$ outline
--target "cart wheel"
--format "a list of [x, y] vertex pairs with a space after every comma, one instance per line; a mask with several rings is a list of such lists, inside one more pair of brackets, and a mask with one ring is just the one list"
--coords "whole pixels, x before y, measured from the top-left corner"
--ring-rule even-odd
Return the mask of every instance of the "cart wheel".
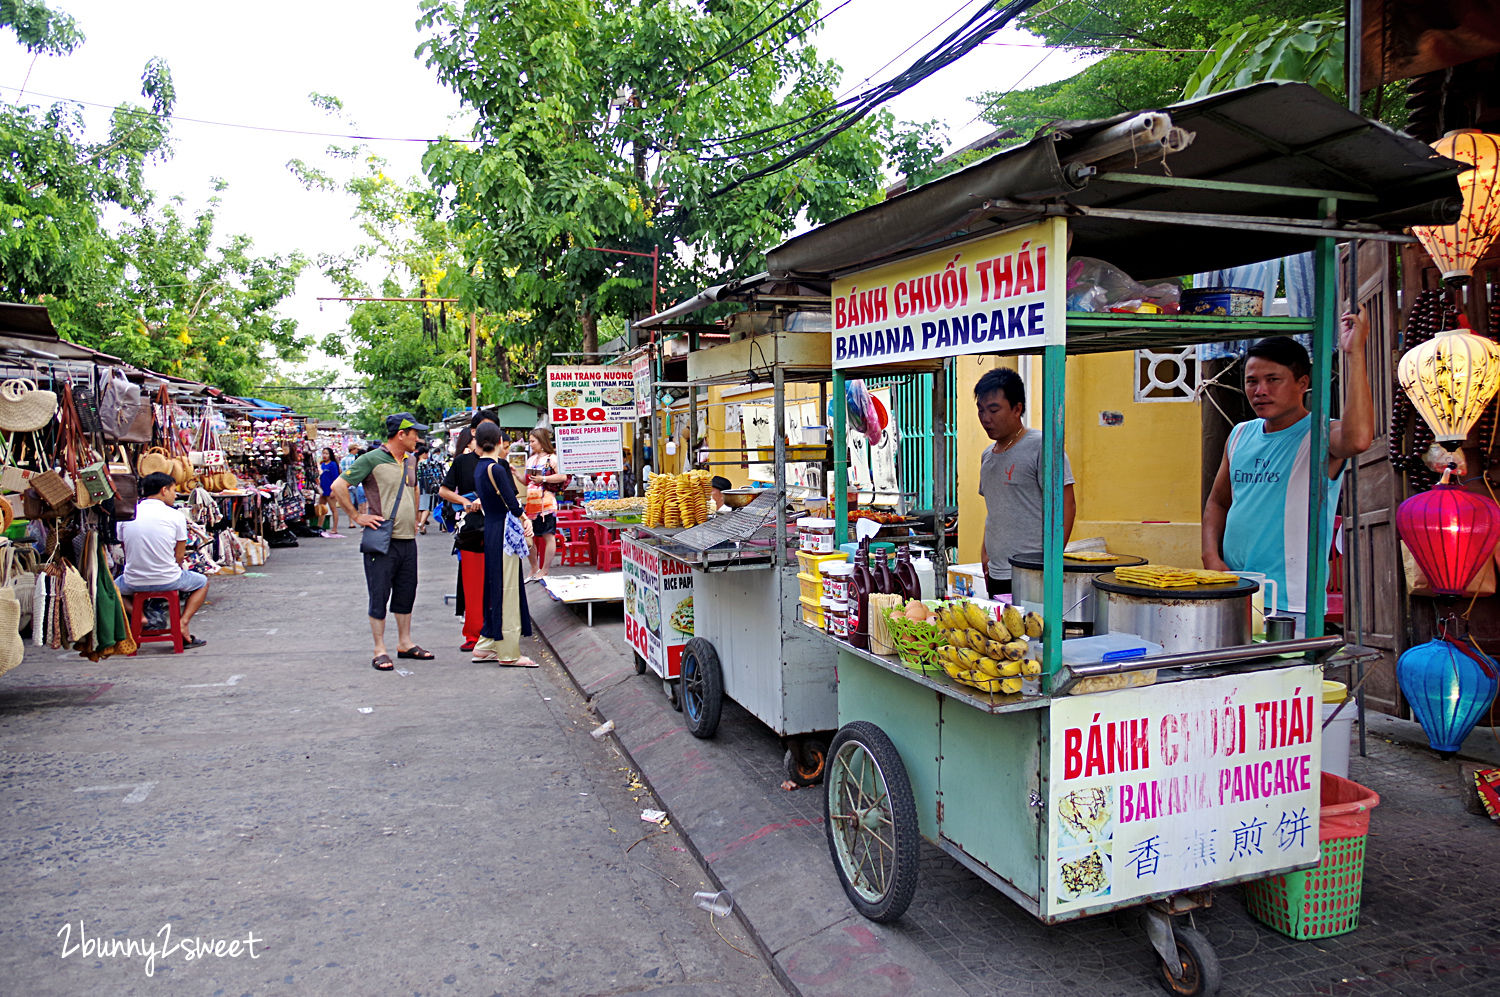
[[784, 758], [784, 768], [787, 779], [799, 786], [805, 787], [816, 785], [823, 781], [826, 761], [826, 748], [821, 738], [814, 736], [789, 738]]
[[683, 649], [681, 660], [681, 707], [691, 733], [698, 738], [714, 737], [720, 719], [723, 702], [723, 677], [716, 651], [708, 640], [696, 637], [689, 640]]
[[1178, 955], [1177, 966], [1165, 961], [1161, 962], [1162, 984], [1168, 992], [1186, 997], [1210, 997], [1219, 991], [1222, 980], [1220, 963], [1211, 945], [1199, 931], [1185, 926], [1174, 926], [1174, 933]]
[[679, 682], [675, 680], [662, 680], [663, 690], [665, 695], [673, 709], [677, 712], [682, 712], [683, 708], [680, 692]]
[[825, 776], [825, 830], [836, 871], [851, 903], [864, 917], [881, 923], [899, 919], [913, 898], [918, 876], [918, 826], [913, 794], [903, 762], [888, 736], [874, 723], [859, 721], [845, 725], [835, 736], [827, 753], [828, 767]]
[[644, 658], [638, 652], [633, 652], [636, 675], [644, 675], [647, 671], [647, 664]]

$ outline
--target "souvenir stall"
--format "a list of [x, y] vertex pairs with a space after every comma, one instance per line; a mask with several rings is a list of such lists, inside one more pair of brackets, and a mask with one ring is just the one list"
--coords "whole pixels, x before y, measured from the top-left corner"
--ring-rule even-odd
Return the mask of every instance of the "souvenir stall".
[[273, 547], [297, 545], [297, 535], [312, 535], [307, 524], [309, 513], [318, 500], [316, 451], [307, 438], [305, 419], [277, 410], [260, 408], [226, 411], [226, 427], [217, 438], [230, 470], [240, 479], [241, 487], [233, 492], [220, 492], [218, 496], [227, 516], [238, 525], [253, 529], [255, 535], [265, 537]]
[[[1323, 662], [1344, 643], [1327, 636], [1317, 599], [1308, 606], [1305, 638], [1250, 640], [1250, 579], [1159, 565], [1121, 565], [1095, 578], [1094, 635], [1065, 641], [1063, 482], [1065, 359], [1069, 356], [1280, 334], [1311, 336], [1313, 357], [1332, 357], [1337, 316], [1335, 239], [1401, 240], [1389, 229], [1451, 197], [1458, 165], [1338, 107], [1304, 85], [1255, 86], [1156, 113], [1073, 126], [790, 241], [767, 257], [773, 272], [833, 281], [835, 394], [847, 378], [943, 366], [945, 358], [979, 353], [1040, 354], [1044, 392], [1033, 409], [1044, 433], [1040, 600], [866, 601], [872, 636], [864, 647], [831, 630], [816, 638], [837, 668], [838, 731], [828, 752], [824, 824], [837, 873], [855, 909], [877, 922], [900, 918], [918, 885], [918, 838], [926, 839], [1047, 924], [1139, 906], [1168, 991], [1209, 995], [1220, 987], [1219, 963], [1204, 935], [1174, 919], [1210, 904], [1214, 888], [1248, 880], [1251, 912], [1298, 938], [1340, 933], [1356, 926], [1365, 829], [1329, 815], [1367, 817], [1378, 796], [1321, 771], [1317, 705]], [[1136, 273], [1168, 275], [1310, 250], [1316, 252], [1315, 318], [1164, 314], [1137, 301], [1083, 313], [1069, 284], [1069, 257], [1108, 259]], [[1330, 535], [1326, 488], [1310, 487], [1294, 497], [1308, 506], [1307, 592], [1324, 590]], [[1309, 403], [1313, 453], [1328, 450], [1331, 364], [1315, 363]], [[846, 470], [836, 466], [836, 504], [845, 498]], [[947, 472], [935, 454], [934, 479]]]

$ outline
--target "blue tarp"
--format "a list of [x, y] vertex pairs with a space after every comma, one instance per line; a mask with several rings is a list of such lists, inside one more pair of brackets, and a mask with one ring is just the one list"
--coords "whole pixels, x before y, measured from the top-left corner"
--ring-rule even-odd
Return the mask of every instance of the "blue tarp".
[[293, 414], [293, 410], [289, 407], [257, 398], [244, 397], [239, 399], [256, 407], [248, 414], [253, 418], [272, 419]]

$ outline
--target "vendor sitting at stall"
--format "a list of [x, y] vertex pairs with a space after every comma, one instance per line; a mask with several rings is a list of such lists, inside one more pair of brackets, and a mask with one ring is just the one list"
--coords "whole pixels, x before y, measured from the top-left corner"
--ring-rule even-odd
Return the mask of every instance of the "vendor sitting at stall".
[[[1297, 636], [1305, 636], [1307, 551], [1309, 528], [1307, 501], [1311, 420], [1304, 399], [1310, 385], [1311, 364], [1307, 349], [1289, 337], [1272, 337], [1258, 341], [1246, 354], [1244, 381], [1246, 396], [1258, 417], [1233, 428], [1202, 516], [1202, 562], [1209, 569], [1260, 573], [1275, 582], [1279, 610], [1294, 616]], [[1368, 449], [1374, 437], [1373, 407], [1365, 357], [1368, 321], [1363, 313], [1343, 316], [1339, 347], [1346, 359], [1341, 380], [1343, 396], [1342, 418], [1331, 422], [1324, 472], [1326, 533], [1331, 538], [1345, 462]]]
[[726, 507], [725, 498], [723, 493], [732, 487], [732, 481], [722, 476], [715, 475], [710, 480], [710, 496], [713, 510], [721, 511]]
[[206, 599], [208, 580], [206, 576], [182, 567], [186, 559], [187, 521], [185, 514], [175, 508], [177, 493], [174, 478], [163, 472], [153, 472], [139, 480], [140, 499], [134, 519], [118, 524], [117, 532], [125, 552], [124, 570], [118, 581], [119, 591], [128, 599], [138, 592], [179, 592], [189, 594], [180, 619], [185, 648], [201, 647], [207, 642], [191, 634], [190, 621]]
[[[994, 444], [982, 454], [978, 490], [985, 500], [987, 511], [980, 560], [986, 567], [990, 598], [1011, 592], [1011, 555], [1037, 550], [1041, 546], [1043, 501], [1042, 474], [1043, 432], [1025, 427], [1023, 420], [1026, 408], [1024, 383], [1017, 372], [1008, 368], [995, 368], [985, 373], [974, 386], [980, 424]], [[1063, 454], [1063, 542], [1071, 535], [1075, 517], [1074, 480], [1066, 453]]]

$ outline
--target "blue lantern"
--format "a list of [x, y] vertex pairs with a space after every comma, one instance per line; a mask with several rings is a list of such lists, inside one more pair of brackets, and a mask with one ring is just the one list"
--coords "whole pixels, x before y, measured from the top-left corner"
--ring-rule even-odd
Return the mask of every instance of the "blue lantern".
[[1472, 648], [1442, 639], [1435, 639], [1411, 648], [1400, 656], [1397, 663], [1397, 679], [1402, 692], [1436, 751], [1449, 756], [1456, 751], [1494, 700], [1497, 690], [1497, 665], [1494, 659]]

